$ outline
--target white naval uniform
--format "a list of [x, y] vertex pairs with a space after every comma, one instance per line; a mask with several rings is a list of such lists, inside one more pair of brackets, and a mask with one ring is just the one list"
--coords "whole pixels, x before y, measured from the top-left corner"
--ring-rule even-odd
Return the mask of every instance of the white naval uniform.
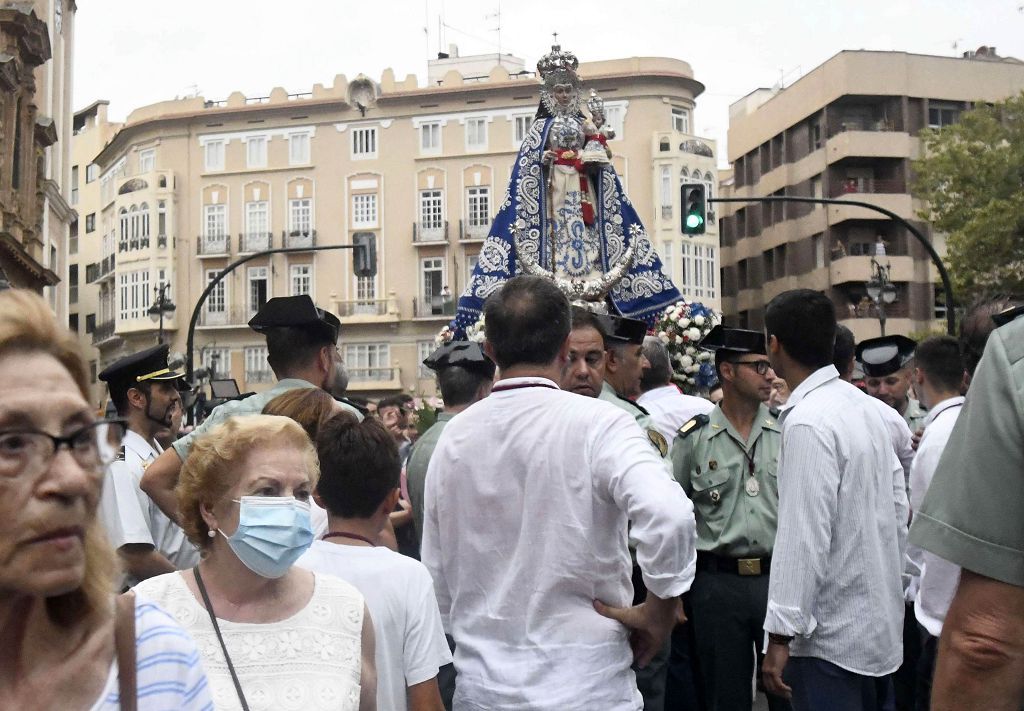
[[[186, 538], [183, 530], [166, 516], [141, 489], [140, 482], [145, 468], [163, 451], [158, 444], [149, 442], [138, 433], [128, 429], [124, 439], [123, 456], [110, 465], [105, 473], [99, 513], [112, 546], [116, 549], [128, 544], [147, 544], [163, 555], [179, 570], [193, 567], [199, 560], [199, 552]], [[126, 572], [123, 585], [133, 586], [139, 581]]]

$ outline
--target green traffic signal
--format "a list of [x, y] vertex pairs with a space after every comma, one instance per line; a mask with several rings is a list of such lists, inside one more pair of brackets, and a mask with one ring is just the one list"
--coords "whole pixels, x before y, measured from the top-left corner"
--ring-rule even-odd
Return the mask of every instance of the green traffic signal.
[[685, 234], [690, 235], [705, 234], [705, 229], [707, 206], [707, 196], [705, 183], [689, 183], [681, 185], [682, 222], [681, 231]]
[[691, 230], [694, 230], [702, 225], [705, 222], [699, 214], [690, 214], [686, 216], [686, 227]]

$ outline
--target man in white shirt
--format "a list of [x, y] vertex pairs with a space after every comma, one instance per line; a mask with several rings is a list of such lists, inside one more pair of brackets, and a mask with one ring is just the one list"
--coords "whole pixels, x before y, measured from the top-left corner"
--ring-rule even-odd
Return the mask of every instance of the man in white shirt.
[[[924, 430], [911, 471], [910, 498], [912, 511], [920, 507], [965, 400], [960, 394], [966, 376], [959, 341], [949, 336], [935, 336], [922, 341], [917, 347], [913, 377], [915, 389], [928, 411]], [[919, 708], [927, 708], [932, 675], [942, 626], [960, 578], [960, 567], [930, 552], [911, 545], [909, 553], [921, 564], [914, 610], [917, 622], [924, 631], [917, 688]]]
[[781, 415], [782, 441], [778, 474], [780, 503], [765, 628], [769, 638], [763, 670], [765, 686], [771, 692], [792, 697], [793, 710], [832, 709], [871, 710], [892, 708], [892, 686], [888, 676], [900, 666], [904, 606], [901, 577], [907, 530], [908, 508], [902, 467], [893, 451], [886, 427], [874, 406], [852, 385], [841, 380], [832, 361], [836, 327], [834, 305], [828, 297], [811, 289], [782, 292], [767, 305], [765, 316], [769, 358], [776, 373], [785, 378], [792, 392]]
[[[487, 398], [471, 406], [446, 426], [431, 460], [426, 481], [423, 559], [433, 577], [443, 620], [456, 641], [455, 665], [459, 675], [454, 704], [455, 710], [642, 709], [642, 702], [630, 665], [635, 657], [644, 666], [663, 645], [675, 622], [678, 598], [692, 582], [695, 553], [695, 526], [692, 507], [632, 417], [609, 403], [561, 391], [557, 385], [567, 358], [571, 311], [567, 300], [554, 283], [541, 277], [521, 276], [508, 281], [486, 302], [486, 352], [503, 375]], [[631, 522], [640, 567], [649, 593], [644, 602], [634, 607], [626, 521]]]
[[117, 459], [107, 468], [100, 505], [100, 516], [112, 545], [117, 550], [125, 571], [123, 586], [130, 587], [150, 577], [194, 566], [199, 560], [198, 550], [187, 540], [182, 529], [167, 517], [140, 488], [140, 481], [145, 469], [163, 450], [154, 438], [157, 433], [170, 427], [175, 414], [181, 409], [180, 389], [185, 386], [182, 374], [167, 368], [169, 345], [161, 344], [122, 358], [101, 372], [98, 377], [108, 384], [111, 398], [120, 416], [128, 421], [128, 429]]
[[704, 398], [683, 394], [671, 380], [672, 374], [671, 362], [667, 349], [660, 339], [654, 336], [646, 336], [643, 345], [643, 353], [650, 365], [643, 373], [640, 384], [641, 394], [636, 402], [648, 411], [655, 427], [663, 434], [670, 447], [679, 427], [698, 414], [709, 414], [715, 406]]
[[321, 471], [315, 498], [328, 511], [329, 530], [322, 540], [316, 541], [296, 564], [320, 573], [336, 576], [354, 585], [364, 596], [372, 619], [376, 641], [377, 709], [395, 711], [440, 711], [443, 707], [437, 680], [439, 668], [451, 661], [430, 576], [422, 563], [373, 543], [398, 501], [401, 464], [396, 443], [390, 433], [375, 417], [359, 422], [346, 413], [339, 414], [320, 427], [316, 439]]

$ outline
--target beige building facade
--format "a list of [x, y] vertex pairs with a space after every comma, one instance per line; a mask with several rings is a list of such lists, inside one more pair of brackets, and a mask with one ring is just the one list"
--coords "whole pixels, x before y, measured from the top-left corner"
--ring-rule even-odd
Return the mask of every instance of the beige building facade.
[[[912, 195], [912, 161], [920, 156], [919, 132], [926, 127], [940, 128], [953, 122], [975, 103], [1000, 100], [1024, 90], [1024, 62], [998, 57], [990, 47], [960, 58], [916, 55], [899, 52], [842, 51], [783, 90], [758, 90], [731, 105], [728, 150], [732, 169], [721, 185], [723, 195], [738, 197], [795, 196], [860, 200], [886, 208], [912, 223], [944, 254], [944, 239], [918, 217], [923, 206]], [[888, 268], [895, 290], [895, 302], [886, 305], [886, 334], [945, 330], [945, 303], [937, 271], [923, 248], [905, 228], [878, 213], [858, 207], [771, 203], [735, 203], [722, 205], [722, 304], [728, 322], [745, 328], [762, 328], [764, 305], [778, 292], [799, 287], [824, 290], [834, 301], [839, 319], [853, 330], [858, 340], [879, 335], [878, 307], [868, 296], [866, 284], [873, 276], [872, 258]]]
[[[399, 81], [388, 69], [380, 79], [336, 77], [333, 85], [294, 95], [277, 88], [264, 98], [232, 94], [224, 102], [192, 97], [139, 108], [90, 161], [98, 166], [98, 189], [78, 211], [95, 213], [100, 253], [85, 265], [87, 287], [95, 292], [95, 325], [88, 337], [98, 366], [157, 341], [159, 327], [148, 314], [161, 284], [177, 309], [162, 324], [173, 352], [184, 354], [190, 313], [211, 278], [236, 259], [269, 248], [298, 247], [299, 252], [258, 257], [239, 267], [214, 289], [198, 313], [194, 363], [236, 380], [242, 392], [266, 388], [273, 380], [262, 339], [245, 324], [268, 297], [307, 293], [342, 319], [341, 350], [350, 374], [349, 395], [374, 398], [399, 392], [434, 393], [433, 376], [419, 364], [434, 347], [434, 337], [449, 320], [505, 192], [514, 159], [538, 106], [539, 80], [515, 56], [493, 56], [431, 61], [432, 81], [422, 87], [413, 75]], [[680, 290], [717, 302], [717, 253], [692, 250], [697, 243], [717, 249], [714, 233], [698, 240], [680, 237], [678, 186], [682, 173], [716, 185], [713, 145], [691, 135], [696, 97], [704, 90], [686, 62], [666, 58], [633, 58], [581, 64], [585, 89], [598, 89], [617, 137], [609, 143], [626, 189]], [[358, 232], [375, 235], [378, 263], [376, 278], [355, 278], [350, 250], [312, 251], [312, 247], [351, 244]]]
[[23, 2], [0, 2], [0, 282], [43, 293], [62, 321], [67, 313], [67, 290], [60, 278], [64, 273], [69, 226], [76, 214], [69, 201], [72, 69], [75, 5], [74, 0], [36, 0]]

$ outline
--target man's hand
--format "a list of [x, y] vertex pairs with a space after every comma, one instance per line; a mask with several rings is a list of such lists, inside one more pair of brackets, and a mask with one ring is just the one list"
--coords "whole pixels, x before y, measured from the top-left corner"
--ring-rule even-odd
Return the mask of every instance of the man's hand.
[[765, 688], [770, 693], [789, 699], [792, 695], [792, 689], [784, 683], [782, 676], [789, 659], [789, 645], [770, 642], [762, 666], [762, 675]]
[[922, 437], [924, 432], [924, 428], [920, 428], [912, 434], [912, 449], [916, 452], [919, 446]]
[[618, 608], [610, 607], [599, 601], [595, 600], [593, 604], [596, 611], [603, 616], [620, 622], [630, 630], [630, 643], [636, 663], [640, 668], [644, 668], [664, 645], [676, 622], [679, 602], [677, 598], [661, 599], [648, 592], [647, 597], [643, 603], [632, 607]]

